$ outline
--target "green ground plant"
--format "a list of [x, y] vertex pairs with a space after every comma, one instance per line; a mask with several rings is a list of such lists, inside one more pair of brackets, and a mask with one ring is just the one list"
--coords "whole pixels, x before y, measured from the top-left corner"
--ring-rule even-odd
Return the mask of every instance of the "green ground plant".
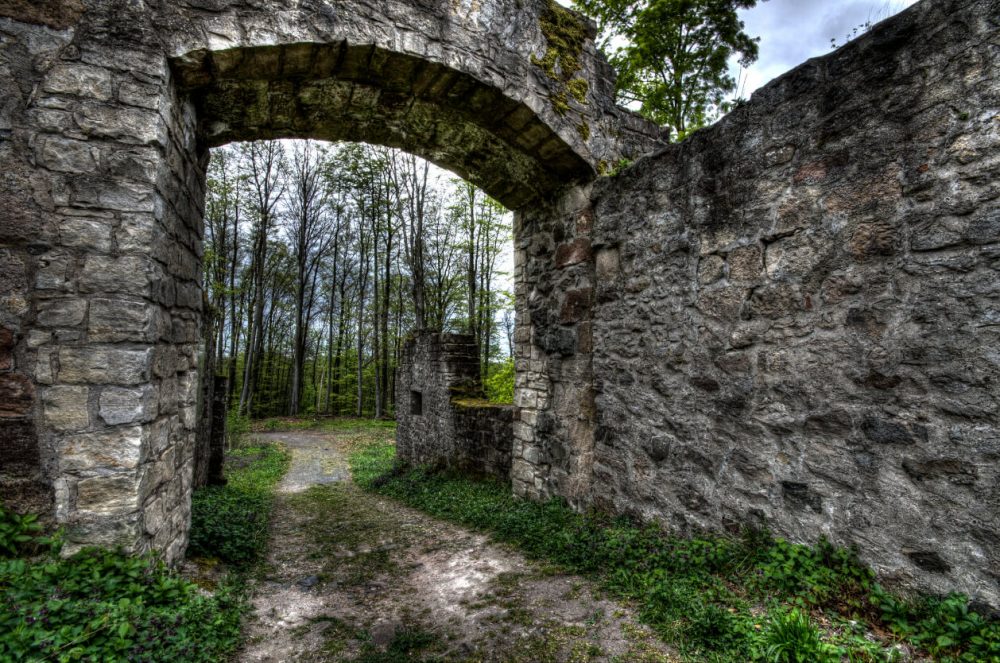
[[170, 571], [155, 556], [132, 557], [116, 551], [85, 549], [67, 558], [59, 558], [58, 537], [45, 536], [34, 518], [19, 516], [0, 510], [0, 596], [0, 661], [134, 661], [139, 662], [172, 661], [206, 662], [224, 660], [237, 644], [244, 600], [231, 584], [225, 584], [209, 595]]
[[[514, 498], [506, 484], [396, 466], [393, 444], [378, 442], [356, 449], [350, 460], [353, 477], [362, 487], [393, 498], [435, 516], [490, 533], [495, 539], [515, 544], [529, 556], [556, 564], [567, 571], [598, 578], [611, 593], [637, 602], [641, 617], [691, 661], [899, 661], [899, 641], [938, 660], [1000, 663], [1000, 625], [970, 610], [966, 598], [957, 596], [907, 603], [882, 589], [852, 551], [838, 548], [823, 539], [814, 546], [793, 544], [760, 531], [748, 531], [737, 537], [672, 538], [654, 526], [591, 514], [577, 514], [560, 501], [537, 503]], [[872, 637], [875, 631], [893, 633], [897, 639]]]
[[[209, 663], [226, 660], [239, 644], [241, 618], [248, 606], [239, 573], [225, 575], [210, 593], [167, 568], [155, 555], [131, 556], [119, 551], [85, 549], [67, 558], [60, 558], [60, 536], [46, 535], [36, 517], [18, 515], [0, 509], [0, 594], [6, 599], [0, 603], [0, 661], [178, 662]], [[273, 445], [242, 447], [229, 455], [228, 485], [199, 489], [193, 498], [192, 550], [202, 555], [223, 559], [241, 571], [258, 558], [264, 549], [273, 488], [288, 466], [288, 453]]]
[[231, 451], [227, 458], [227, 484], [219, 486], [206, 486], [195, 491], [192, 500], [192, 523], [188, 555], [218, 559], [238, 569], [245, 569], [253, 565], [262, 557], [267, 545], [269, 519], [272, 507], [274, 488], [287, 469], [290, 457], [286, 451], [276, 445], [267, 444], [256, 446], [245, 446]]

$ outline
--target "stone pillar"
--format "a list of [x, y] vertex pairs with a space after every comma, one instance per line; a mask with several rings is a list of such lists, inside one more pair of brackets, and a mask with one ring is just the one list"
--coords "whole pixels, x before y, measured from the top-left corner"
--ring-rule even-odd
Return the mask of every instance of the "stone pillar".
[[[196, 145], [193, 112], [175, 96], [168, 63], [142, 4], [94, 10], [88, 22], [68, 31], [2, 19], [8, 65], [0, 74], [6, 97], [0, 104], [0, 207], [5, 211], [0, 232], [0, 381], [1, 444], [18, 462], [4, 462], [3, 497], [32, 510], [44, 509], [66, 528], [69, 552], [81, 545], [121, 546], [132, 551], [156, 548], [175, 561], [183, 553], [188, 525], [197, 378], [195, 355], [200, 313], [201, 216], [205, 152]], [[105, 29], [105, 25], [130, 25], [128, 33]]]
[[593, 396], [591, 322], [594, 293], [594, 265], [590, 237], [592, 217], [589, 186], [571, 188], [552, 205], [519, 212], [515, 217], [515, 273], [516, 309], [515, 354], [516, 368], [514, 442], [512, 471], [514, 493], [536, 499], [559, 495], [580, 506], [588, 501], [593, 457]]

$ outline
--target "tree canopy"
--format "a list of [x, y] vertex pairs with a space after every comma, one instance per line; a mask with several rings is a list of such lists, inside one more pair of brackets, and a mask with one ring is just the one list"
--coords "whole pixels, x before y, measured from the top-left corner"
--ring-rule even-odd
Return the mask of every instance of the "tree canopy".
[[681, 139], [688, 133], [710, 122], [727, 109], [726, 97], [736, 89], [737, 82], [728, 72], [728, 61], [735, 54], [743, 67], [757, 60], [757, 39], [747, 35], [736, 10], [755, 7], [757, 0], [574, 0], [575, 7], [598, 22], [601, 33], [601, 46], [618, 73], [617, 88], [620, 103], [628, 105], [638, 104], [638, 111], [648, 119], [671, 129], [674, 139]]

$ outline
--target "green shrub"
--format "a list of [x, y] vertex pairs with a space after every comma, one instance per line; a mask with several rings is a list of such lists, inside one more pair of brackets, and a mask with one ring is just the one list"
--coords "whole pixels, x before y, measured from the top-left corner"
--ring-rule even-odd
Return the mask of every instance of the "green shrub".
[[45, 536], [36, 514], [27, 514], [23, 515], [6, 510], [0, 505], [0, 559], [37, 554], [45, 549], [56, 550], [59, 546], [59, 536]]
[[273, 445], [243, 447], [230, 453], [227, 462], [233, 469], [227, 472], [227, 484], [222, 486], [208, 486], [195, 491], [192, 500], [192, 524], [188, 551], [190, 555], [217, 558], [237, 567], [246, 567], [256, 562], [266, 548], [269, 521], [273, 499], [273, 488], [286, 471], [289, 459], [287, 452]]
[[86, 549], [65, 560], [53, 556], [40, 560], [15, 559], [0, 561], [0, 592], [5, 598], [0, 604], [0, 661], [178, 661], [205, 662], [223, 660], [238, 642], [242, 598], [229, 586], [210, 596], [203, 595], [196, 586], [179, 578], [152, 557], [130, 557], [119, 552]]
[[955, 594], [944, 597], [922, 597], [916, 600], [909, 601], [893, 596], [877, 585], [873, 594], [873, 601], [880, 609], [883, 621], [892, 631], [935, 655], [939, 660], [1000, 662], [1000, 622], [989, 620], [969, 609], [968, 600], [963, 596]]
[[802, 607], [835, 603], [854, 612], [864, 611], [867, 607], [866, 598], [873, 584], [873, 572], [861, 564], [855, 551], [835, 547], [825, 537], [821, 537], [815, 546], [792, 544], [780, 538], [773, 540], [759, 562], [759, 574], [757, 578], [760, 588], [778, 591], [781, 595], [794, 597]]

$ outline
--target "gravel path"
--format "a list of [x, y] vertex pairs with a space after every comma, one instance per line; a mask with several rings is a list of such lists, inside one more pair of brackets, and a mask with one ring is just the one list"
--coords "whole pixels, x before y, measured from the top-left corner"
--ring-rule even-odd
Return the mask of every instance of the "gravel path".
[[390, 434], [361, 428], [352, 431], [268, 433], [259, 437], [284, 444], [292, 453], [292, 466], [279, 487], [267, 564], [253, 589], [254, 612], [248, 627], [248, 644], [237, 658], [241, 661], [525, 661], [672, 661], [671, 652], [634, 618], [632, 608], [608, 599], [587, 580], [554, 572], [526, 559], [512, 548], [490, 542], [487, 537], [441, 521], [387, 499], [362, 491], [350, 479], [345, 449], [371, 436]]

